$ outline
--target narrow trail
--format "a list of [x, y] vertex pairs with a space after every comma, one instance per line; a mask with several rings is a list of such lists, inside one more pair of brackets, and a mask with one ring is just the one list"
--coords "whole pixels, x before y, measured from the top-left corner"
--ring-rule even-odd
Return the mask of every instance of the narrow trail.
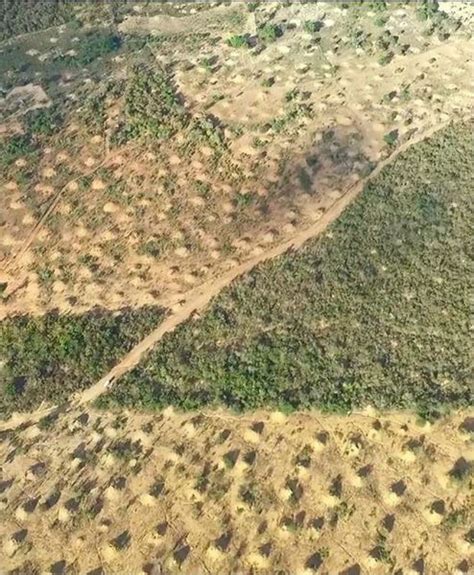
[[[334, 221], [335, 221], [363, 190], [368, 182], [378, 176], [383, 169], [409, 148], [430, 137], [438, 131], [446, 127], [451, 122], [447, 121], [422, 133], [401, 145], [390, 155], [379, 163], [367, 177], [347, 187], [342, 196], [335, 200], [319, 220], [308, 227], [299, 231], [289, 238], [259, 255], [252, 258], [180, 296], [181, 306], [172, 312], [147, 336], [139, 343], [117, 364], [95, 384], [74, 397], [69, 405], [71, 409], [95, 400], [112, 386], [113, 382], [135, 367], [145, 355], [149, 351], [160, 341], [165, 334], [173, 331], [197, 312], [204, 309], [213, 298], [240, 276], [247, 273], [261, 263], [279, 256], [290, 250], [299, 248], [309, 240], [318, 236]], [[21, 425], [32, 424], [59, 408], [56, 406], [40, 408], [32, 412], [15, 414], [8, 420], [0, 424], [0, 431], [16, 428]]]

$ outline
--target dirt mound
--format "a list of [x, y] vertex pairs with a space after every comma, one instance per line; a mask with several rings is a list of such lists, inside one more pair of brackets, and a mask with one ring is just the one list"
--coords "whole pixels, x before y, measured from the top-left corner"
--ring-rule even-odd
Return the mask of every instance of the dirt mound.
[[414, 416], [366, 413], [343, 417], [312, 413], [288, 415], [264, 412], [237, 417], [221, 411], [183, 415], [168, 410], [158, 415], [116, 414], [75, 409], [58, 419], [51, 418], [3, 435], [0, 451], [2, 472], [0, 486], [2, 501], [1, 518], [2, 572], [25, 573], [28, 568], [50, 573], [105, 573], [114, 572], [147, 573], [241, 572], [270, 573], [385, 573], [389, 570], [418, 573], [467, 573], [471, 567], [468, 550], [472, 536], [469, 532], [469, 483], [472, 472], [468, 451], [469, 432], [465, 430], [466, 413], [457, 413], [432, 425], [417, 421]]

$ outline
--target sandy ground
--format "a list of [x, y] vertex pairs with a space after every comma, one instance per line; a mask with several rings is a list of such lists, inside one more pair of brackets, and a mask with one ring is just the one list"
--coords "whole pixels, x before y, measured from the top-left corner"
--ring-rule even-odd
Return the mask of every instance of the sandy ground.
[[169, 409], [159, 414], [101, 413], [85, 408], [70, 410], [48, 425], [29, 425], [1, 436], [0, 572], [5, 573], [175, 573], [350, 574], [455, 574], [471, 572], [469, 520], [473, 518], [470, 494], [472, 447], [468, 441], [474, 418], [458, 412], [432, 425], [405, 414], [377, 414], [369, 411], [347, 417], [310, 413], [261, 412], [238, 416], [223, 412], [179, 414]]

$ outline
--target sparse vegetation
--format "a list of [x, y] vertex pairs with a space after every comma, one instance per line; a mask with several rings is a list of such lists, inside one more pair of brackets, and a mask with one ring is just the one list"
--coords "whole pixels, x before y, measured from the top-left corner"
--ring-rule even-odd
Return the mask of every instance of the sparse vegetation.
[[[474, 427], [470, 381], [469, 299], [472, 174], [470, 127], [452, 128], [408, 152], [375, 179], [356, 202], [328, 229], [342, 197], [381, 160], [446, 120], [465, 118], [470, 105], [469, 44], [472, 8], [458, 4], [377, 0], [336, 3], [125, 2], [118, 0], [102, 3], [4, 0], [0, 38], [0, 165], [2, 169], [0, 375], [0, 420], [17, 410], [26, 412], [0, 423], [1, 570], [12, 575], [121, 572], [140, 573], [321, 573], [358, 575], [364, 572], [469, 573], [468, 544], [474, 543], [470, 494], [474, 469], [467, 446]], [[290, 238], [325, 228], [320, 238], [273, 260]], [[173, 305], [168, 327], [188, 318], [176, 331], [160, 335], [165, 309], [138, 307], [154, 301]], [[228, 286], [241, 265], [269, 257], [268, 261]], [[110, 372], [139, 341], [121, 380]], [[160, 344], [141, 355], [151, 331]], [[381, 408], [378, 412], [345, 413], [368, 404]], [[217, 294], [207, 309], [200, 308], [201, 295]], [[87, 399], [106, 391], [96, 403], [106, 409], [96, 410]], [[107, 371], [110, 386], [95, 385]], [[312, 409], [343, 411], [344, 415], [321, 413]], [[426, 423], [454, 406], [448, 416]], [[127, 373], [134, 357], [142, 362]]]
[[270, 124], [272, 131], [277, 134], [281, 133], [285, 133], [292, 128], [294, 129], [298, 121], [312, 116], [312, 110], [310, 105], [303, 102], [295, 101], [293, 99], [288, 105], [285, 113], [273, 119]]

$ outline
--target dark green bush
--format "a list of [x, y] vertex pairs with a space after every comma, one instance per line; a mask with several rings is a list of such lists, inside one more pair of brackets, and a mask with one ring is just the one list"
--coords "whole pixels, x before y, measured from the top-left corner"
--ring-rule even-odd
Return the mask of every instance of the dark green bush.
[[384, 135], [384, 141], [391, 147], [395, 146], [398, 140], [399, 134], [397, 129], [391, 131]]
[[418, 17], [422, 20], [426, 20], [432, 18], [439, 13], [439, 4], [437, 0], [422, 0], [419, 4], [417, 11]]
[[308, 20], [303, 23], [303, 28], [305, 32], [310, 33], [312, 34], [317, 33], [324, 27], [324, 23], [322, 21]]

